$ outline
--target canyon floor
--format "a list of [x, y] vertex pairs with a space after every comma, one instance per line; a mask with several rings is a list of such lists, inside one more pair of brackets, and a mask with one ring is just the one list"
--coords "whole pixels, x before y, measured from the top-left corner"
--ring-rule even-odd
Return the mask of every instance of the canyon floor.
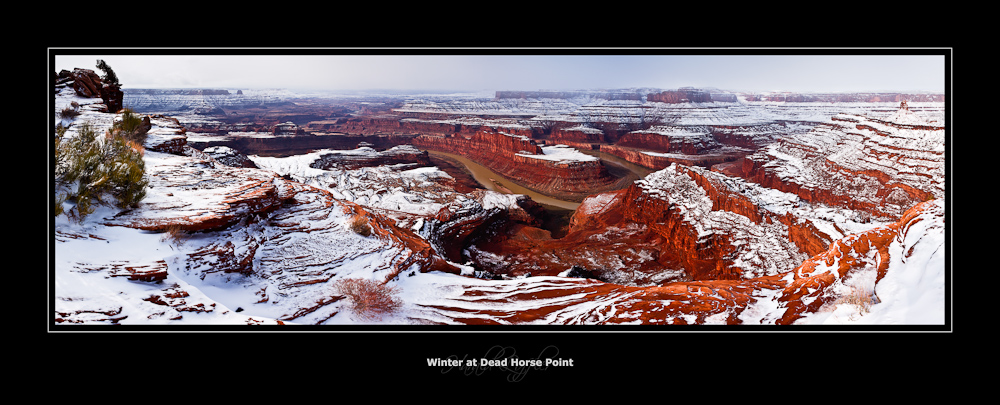
[[[736, 100], [704, 103], [626, 102], [589, 95], [574, 98], [414, 97], [375, 103], [368, 100], [330, 100], [248, 92], [243, 97], [125, 94], [126, 105], [151, 118], [143, 158], [149, 183], [146, 197], [137, 208], [122, 210], [103, 205], [82, 221], [56, 215], [52, 220], [52, 328], [99, 325], [223, 328], [250, 325], [278, 328], [313, 327], [387, 327], [402, 331], [440, 328], [635, 325], [655, 332], [708, 326], [786, 328], [821, 326], [948, 330], [949, 278], [944, 102], [777, 102]], [[84, 121], [104, 132], [122, 115], [102, 111], [101, 98], [80, 97], [70, 86], [59, 86], [54, 97], [55, 122], [68, 128], [64, 136], [71, 139]], [[358, 311], [336, 283], [349, 279], [371, 280], [398, 291], [399, 309], [373, 317]], [[74, 103], [80, 114], [68, 120], [58, 113]]]

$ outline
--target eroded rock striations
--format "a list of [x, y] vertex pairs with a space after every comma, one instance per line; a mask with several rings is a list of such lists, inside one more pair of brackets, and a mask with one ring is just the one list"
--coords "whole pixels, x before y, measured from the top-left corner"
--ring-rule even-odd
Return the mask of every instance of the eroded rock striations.
[[[424, 306], [434, 311], [424, 315], [428, 321], [465, 324], [617, 324], [692, 325], [701, 324], [786, 325], [800, 323], [847, 323], [861, 319], [894, 324], [943, 324], [945, 295], [943, 278], [944, 200], [934, 200], [914, 206], [898, 221], [837, 240], [826, 250], [788, 271], [739, 280], [698, 280], [673, 282], [649, 286], [630, 286], [572, 277], [533, 277], [492, 283], [468, 281], [450, 295]], [[880, 303], [880, 308], [865, 306], [864, 301]], [[899, 295], [903, 289], [912, 293]]]
[[731, 167], [726, 171], [767, 187], [796, 194], [805, 200], [867, 212], [878, 217], [898, 218], [906, 209], [926, 199], [943, 197], [945, 190], [944, 166], [945, 162], [945, 126], [940, 123], [926, 121], [909, 110], [903, 102], [901, 109], [886, 117], [879, 118], [860, 115], [839, 114], [805, 134], [785, 138], [743, 159], [740, 167]]
[[454, 262], [462, 262], [465, 258], [465, 249], [476, 241], [490, 239], [513, 224], [525, 224], [536, 227], [540, 225], [539, 217], [542, 209], [538, 204], [523, 195], [503, 194], [486, 190], [475, 190], [467, 196], [459, 196], [452, 202], [441, 208], [422, 228], [421, 232], [445, 257]]

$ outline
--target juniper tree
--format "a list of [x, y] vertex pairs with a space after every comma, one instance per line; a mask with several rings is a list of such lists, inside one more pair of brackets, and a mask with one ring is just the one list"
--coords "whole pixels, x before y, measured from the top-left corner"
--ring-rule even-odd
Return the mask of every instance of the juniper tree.
[[[101, 139], [89, 123], [82, 123], [75, 137], [65, 140], [57, 136], [55, 152], [55, 182], [63, 193], [56, 196], [56, 204], [55, 215], [66, 214], [81, 221], [95, 210], [95, 204], [104, 204], [107, 197], [113, 198], [112, 205], [122, 209], [136, 206], [145, 196], [148, 182], [146, 178], [142, 150], [134, 144], [121, 137], [114, 136]], [[64, 213], [60, 203], [67, 200], [74, 202], [75, 207]]]
[[109, 65], [103, 60], [99, 59], [97, 62], [97, 68], [103, 71], [105, 74], [102, 78], [103, 83], [111, 85], [119, 85], [119, 81], [116, 75]]

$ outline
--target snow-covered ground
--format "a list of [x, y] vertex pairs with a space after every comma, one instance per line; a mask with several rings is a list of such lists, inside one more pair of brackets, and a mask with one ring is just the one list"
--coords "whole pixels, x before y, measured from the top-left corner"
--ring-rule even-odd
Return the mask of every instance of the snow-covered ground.
[[432, 215], [442, 208], [447, 202], [455, 198], [454, 190], [436, 181], [452, 178], [447, 173], [435, 167], [415, 167], [405, 164], [371, 167], [349, 170], [336, 168], [325, 170], [309, 166], [326, 154], [359, 155], [375, 156], [377, 152], [373, 148], [363, 147], [353, 150], [318, 150], [311, 153], [280, 158], [274, 157], [248, 156], [258, 167], [289, 176], [296, 181], [324, 189], [332, 193], [335, 198], [347, 200], [371, 207], [424, 215]]
[[947, 261], [945, 241], [945, 200], [937, 199], [932, 202], [929, 209], [893, 240], [889, 247], [890, 264], [885, 276], [878, 281], [876, 268], [867, 268], [846, 278], [837, 280], [827, 293], [836, 298], [833, 302], [797, 321], [796, 324], [871, 324], [894, 325], [940, 325], [945, 323], [945, 308], [946, 298], [945, 281], [948, 276], [945, 271]]
[[554, 145], [550, 146], [541, 146], [543, 154], [539, 155], [535, 154], [526, 154], [522, 153], [518, 155], [530, 158], [551, 161], [558, 163], [589, 162], [599, 161], [599, 158], [584, 153], [574, 148], [564, 145]]
[[[182, 273], [168, 270], [169, 275], [161, 282], [136, 281], [115, 272], [116, 264], [132, 266], [166, 264], [168, 269], [184, 260], [184, 252], [174, 246], [161, 234], [123, 227], [103, 226], [98, 219], [114, 215], [118, 211], [102, 206], [83, 223], [69, 222], [65, 216], [55, 217], [53, 280], [55, 296], [53, 300], [56, 319], [66, 319], [65, 324], [186, 324], [244, 324], [267, 319], [253, 314], [239, 314], [233, 310], [242, 305], [249, 306], [249, 301], [234, 294], [242, 289], [237, 286], [216, 286], [195, 278], [182, 277]], [[179, 295], [174, 300], [183, 300], [191, 310], [182, 312], [147, 300], [155, 296], [163, 297], [170, 295]]]

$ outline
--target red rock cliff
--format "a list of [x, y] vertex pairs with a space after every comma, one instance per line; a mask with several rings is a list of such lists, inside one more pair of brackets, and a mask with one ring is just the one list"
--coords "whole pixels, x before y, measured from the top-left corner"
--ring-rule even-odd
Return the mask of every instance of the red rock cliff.
[[433, 136], [421, 135], [412, 139], [412, 144], [418, 147], [462, 155], [485, 166], [525, 187], [559, 198], [580, 200], [587, 195], [620, 187], [620, 179], [611, 176], [600, 160], [572, 161], [563, 161], [542, 159], [545, 155], [541, 147], [528, 137], [516, 135], [490, 130], [481, 130], [470, 136], [457, 135], [449, 136]]

